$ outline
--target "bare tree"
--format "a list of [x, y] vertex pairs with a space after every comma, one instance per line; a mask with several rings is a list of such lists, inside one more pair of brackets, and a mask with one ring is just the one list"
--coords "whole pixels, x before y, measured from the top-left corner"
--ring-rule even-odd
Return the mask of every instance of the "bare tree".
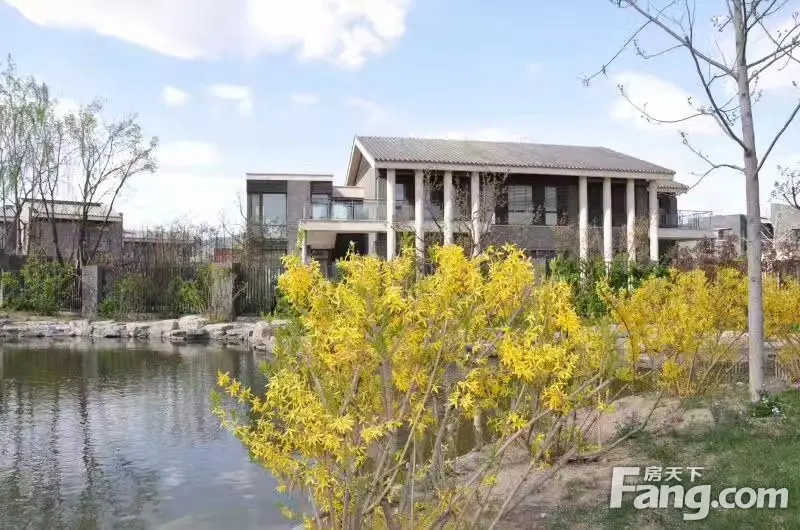
[[[77, 113], [66, 118], [70, 139], [75, 143], [77, 163], [77, 191], [81, 205], [79, 216], [79, 225], [76, 233], [79, 263], [83, 264], [93, 260], [101, 243], [103, 232], [107, 229], [108, 221], [118, 196], [131, 177], [143, 172], [152, 172], [156, 169], [155, 152], [157, 138], [145, 139], [134, 115], [115, 121], [106, 122], [102, 117], [103, 106], [101, 102], [96, 101], [80, 109]], [[91, 243], [87, 238], [90, 215], [95, 204], [105, 201], [104, 219], [100, 226], [100, 235]]]
[[[507, 200], [504, 191], [508, 173], [499, 173], [481, 172], [479, 176], [480, 188], [480, 200], [475, 211], [473, 211], [470, 179], [466, 178], [458, 179], [454, 174], [453, 181], [452, 230], [454, 242], [463, 247], [468, 255], [476, 256], [490, 247], [506, 241], [491, 229], [495, 223], [496, 210], [503, 207]], [[446, 228], [444, 218], [444, 186], [443, 171], [424, 171], [423, 178], [425, 192], [423, 206], [424, 220], [427, 225], [423, 243], [426, 248], [433, 244], [443, 244]], [[396, 219], [395, 226], [398, 232], [414, 234], [415, 230], [411, 208], [408, 217], [413, 220]]]
[[[698, 104], [690, 100], [693, 110], [686, 117], [655, 117], [643, 106], [637, 106], [620, 86], [621, 94], [651, 122], [678, 124], [689, 120], [711, 117], [730, 141], [740, 149], [743, 164], [716, 161], [690, 142], [687, 133], [681, 132], [684, 144], [707, 164], [706, 175], [721, 168], [737, 171], [744, 176], [747, 202], [747, 254], [749, 285], [749, 368], [751, 399], [758, 400], [763, 390], [764, 377], [761, 224], [759, 193], [759, 171], [800, 110], [800, 97], [787, 112], [785, 122], [762, 143], [763, 155], [759, 156], [755, 132], [753, 106], [761, 99], [762, 93], [758, 89], [759, 80], [768, 72], [784, 68], [787, 64], [799, 61], [795, 54], [799, 45], [800, 27], [797, 14], [789, 11], [789, 0], [718, 0], [719, 9], [723, 14], [710, 20], [717, 35], [732, 35], [734, 45], [732, 53], [726, 54], [722, 43], [697, 30], [697, 3], [693, 0], [669, 0], [645, 2], [637, 0], [613, 0], [614, 6], [638, 14], [642, 22], [613, 56], [598, 72], [584, 80], [587, 85], [596, 75], [605, 74], [610, 66], [627, 48], [632, 48], [642, 59], [651, 59], [673, 52], [685, 53], [703, 91], [705, 103]], [[644, 50], [638, 40], [647, 29], [656, 29], [671, 41], [671, 46], [650, 53]], [[770, 48], [761, 52], [755, 44], [760, 42]], [[730, 84], [735, 84], [735, 94], [730, 96]], [[775, 21], [781, 15], [784, 20]]]
[[58, 219], [56, 212], [58, 198], [64, 185], [65, 178], [69, 177], [70, 163], [74, 148], [68, 137], [65, 122], [56, 115], [55, 108], [56, 102], [50, 98], [48, 87], [44, 85], [38, 87], [36, 95], [36, 112], [31, 124], [33, 136], [35, 140], [31, 150], [31, 171], [37, 187], [36, 192], [49, 224], [51, 240], [58, 263], [64, 263], [64, 258], [59, 240]]
[[13, 253], [23, 254], [25, 241], [23, 236], [27, 227], [23, 214], [26, 205], [36, 194], [37, 186], [29, 167], [33, 142], [31, 121], [35, 119], [37, 84], [32, 78], [18, 78], [15, 65], [9, 56], [5, 69], [0, 74], [0, 198], [3, 210], [3, 247], [5, 251], [9, 238], [13, 238]]
[[797, 168], [779, 167], [779, 171], [781, 175], [780, 179], [775, 181], [772, 193], [770, 194], [771, 199], [780, 201], [790, 205], [796, 209], [800, 210], [800, 174]]

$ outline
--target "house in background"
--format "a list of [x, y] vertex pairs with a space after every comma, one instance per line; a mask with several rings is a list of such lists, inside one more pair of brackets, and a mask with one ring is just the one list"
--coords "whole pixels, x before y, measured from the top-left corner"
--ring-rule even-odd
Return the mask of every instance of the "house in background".
[[[19, 216], [15, 217], [15, 209], [13, 205], [5, 205], [0, 223], [3, 250], [8, 254], [28, 255], [34, 252], [40, 252], [51, 259], [56, 257], [56, 243], [63, 259], [76, 258], [79, 254], [79, 233], [84, 214], [84, 206], [87, 206], [85, 247], [90, 254], [97, 245], [97, 254], [117, 255], [122, 248], [123, 232], [123, 217], [121, 213], [111, 211], [105, 206], [99, 203], [85, 203], [77, 201], [45, 201], [32, 198], [23, 205]], [[52, 230], [55, 225], [56, 237]]]
[[[357, 252], [374, 254], [390, 259], [397, 254], [400, 244], [398, 233], [410, 233], [420, 253], [432, 234], [439, 232], [444, 242], [453, 242], [461, 232], [470, 231], [480, 237], [489, 232], [494, 241], [511, 241], [535, 256], [553, 256], [557, 249], [556, 226], [571, 225], [577, 228], [580, 256], [589, 254], [589, 233], [602, 234], [602, 256], [609, 261], [640, 219], [645, 219], [651, 259], [657, 259], [678, 242], [713, 237], [714, 232], [702, 223], [711, 213], [678, 211], [676, 198], [689, 188], [674, 180], [674, 171], [606, 148], [499, 142], [373, 137], [356, 137], [351, 152], [345, 186], [334, 186], [332, 174], [247, 174], [248, 223], [288, 252], [296, 247], [298, 229], [305, 232], [305, 246], [300, 250], [325, 264], [343, 257], [352, 242]], [[500, 175], [504, 184], [498, 190], [491, 187], [492, 179]]]

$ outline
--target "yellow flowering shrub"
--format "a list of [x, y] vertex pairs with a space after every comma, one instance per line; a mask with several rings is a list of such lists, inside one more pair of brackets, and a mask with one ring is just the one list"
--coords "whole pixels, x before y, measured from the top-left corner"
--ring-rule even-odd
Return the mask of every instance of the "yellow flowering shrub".
[[783, 371], [794, 383], [800, 380], [800, 284], [795, 280], [790, 280], [780, 284], [776, 276], [769, 276], [764, 279], [763, 287], [764, 305], [764, 319], [765, 337], [773, 344], [776, 355], [776, 359]]
[[659, 383], [668, 391], [679, 396], [704, 394], [715, 390], [735, 364], [745, 358], [746, 350], [742, 349], [742, 339], [747, 327], [747, 283], [741, 273], [732, 269], [721, 269], [711, 281], [702, 270], [683, 272], [672, 271], [670, 278], [649, 278], [634, 292], [605, 293], [614, 320], [626, 334], [625, 345], [630, 365], [645, 364], [660, 371]]
[[278, 286], [298, 315], [278, 337], [265, 392], [251, 390], [222, 373], [218, 383], [227, 394], [251, 409], [247, 422], [220, 401], [214, 409], [227, 427], [245, 444], [254, 458], [277, 478], [283, 491], [293, 491], [311, 504], [302, 518], [308, 527], [340, 527], [403, 528], [426, 527], [436, 522], [457, 527], [480, 488], [494, 481], [488, 462], [473, 478], [456, 484], [448, 470], [455, 455], [455, 436], [463, 422], [469, 426], [478, 412], [488, 413], [493, 453], [499, 455], [514, 442], [527, 440], [532, 461], [546, 462], [573, 411], [585, 407], [605, 408], [611, 383], [624, 368], [607, 331], [585, 326], [574, 310], [568, 284], [534, 280], [534, 267], [519, 249], [509, 245], [469, 259], [458, 246], [433, 248], [434, 274], [418, 276], [413, 249], [388, 262], [371, 256], [350, 256], [340, 264], [341, 278], [334, 283], [323, 276], [317, 264], [304, 265], [297, 257], [286, 257], [286, 270]]

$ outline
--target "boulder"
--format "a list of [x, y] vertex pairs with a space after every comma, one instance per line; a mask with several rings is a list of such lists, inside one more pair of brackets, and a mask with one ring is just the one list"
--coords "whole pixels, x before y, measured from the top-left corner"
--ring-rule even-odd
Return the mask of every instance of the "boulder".
[[262, 352], [271, 353], [274, 351], [275, 345], [276, 340], [274, 336], [263, 338], [253, 342], [252, 346], [254, 350]]
[[202, 342], [208, 339], [208, 332], [203, 329], [190, 329], [188, 330], [180, 329], [169, 331], [168, 337], [171, 342]]
[[248, 323], [236, 323], [234, 326], [226, 330], [225, 335], [219, 339], [217, 339], [227, 344], [240, 344], [250, 340], [254, 328], [254, 324]]
[[208, 319], [198, 315], [188, 315], [178, 319], [178, 329], [187, 331], [192, 330], [198, 330], [202, 328], [208, 324]]
[[119, 338], [126, 335], [125, 324], [112, 321], [101, 321], [94, 324], [92, 332], [92, 336], [98, 338]]
[[77, 337], [87, 337], [91, 335], [93, 326], [88, 320], [84, 319], [80, 319], [78, 320], [73, 320], [69, 322], [70, 328], [70, 336]]
[[150, 334], [150, 326], [148, 323], [140, 322], [133, 322], [125, 324], [125, 336], [132, 338], [149, 338]]
[[203, 327], [203, 328], [211, 339], [218, 340], [224, 337], [230, 329], [234, 328], [236, 324], [230, 323], [218, 323], [216, 324], [209, 324]]
[[169, 319], [165, 320], [155, 321], [149, 323], [149, 337], [152, 339], [159, 339], [163, 337], [167, 337], [171, 331], [178, 329], [178, 320], [174, 319]]

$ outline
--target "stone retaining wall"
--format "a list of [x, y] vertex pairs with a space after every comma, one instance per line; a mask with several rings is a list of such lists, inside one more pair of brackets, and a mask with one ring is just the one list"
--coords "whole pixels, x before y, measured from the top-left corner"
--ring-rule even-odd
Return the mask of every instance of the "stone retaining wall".
[[60, 321], [16, 321], [8, 319], [0, 319], [0, 343], [5, 339], [36, 338], [56, 338], [83, 337], [93, 339], [127, 339], [156, 340], [177, 343], [190, 343], [209, 342], [227, 345], [245, 345], [259, 351], [272, 352], [275, 342], [275, 332], [278, 327], [285, 325], [285, 321], [278, 320], [272, 321], [216, 323], [208, 323], [207, 319], [195, 314], [177, 319], [135, 322], [98, 321], [82, 320]]

